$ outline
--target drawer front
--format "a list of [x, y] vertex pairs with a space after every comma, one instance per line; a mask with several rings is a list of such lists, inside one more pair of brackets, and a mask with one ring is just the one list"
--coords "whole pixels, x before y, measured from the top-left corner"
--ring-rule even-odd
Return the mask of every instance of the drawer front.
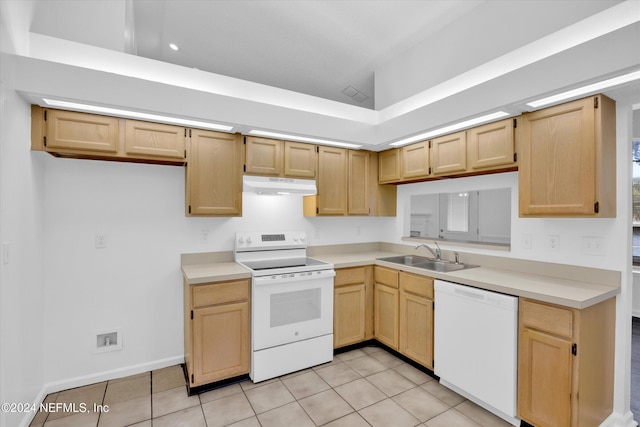
[[353, 284], [365, 283], [365, 267], [356, 267], [354, 268], [345, 268], [336, 270], [336, 275], [334, 279], [334, 285], [335, 287]]
[[374, 272], [374, 279], [375, 283], [376, 283], [392, 287], [397, 289], [399, 285], [398, 284], [398, 271], [384, 267], [376, 266]]
[[431, 299], [433, 299], [434, 292], [433, 288], [434, 279], [432, 278], [413, 274], [402, 272], [400, 274], [400, 290], [406, 292], [419, 296]]
[[573, 312], [571, 309], [543, 304], [524, 299], [520, 299], [521, 326], [535, 329], [568, 338], [572, 338], [573, 334]]
[[249, 299], [250, 291], [250, 280], [240, 280], [238, 281], [232, 281], [199, 285], [192, 285], [192, 300], [193, 308], [208, 306], [233, 302], [246, 301]]

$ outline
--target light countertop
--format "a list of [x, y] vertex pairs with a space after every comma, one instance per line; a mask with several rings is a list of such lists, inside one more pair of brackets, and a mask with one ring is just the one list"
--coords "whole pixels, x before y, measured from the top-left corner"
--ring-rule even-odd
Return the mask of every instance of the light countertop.
[[[401, 254], [394, 252], [369, 251], [335, 254], [315, 255], [311, 257], [334, 264], [334, 268], [345, 268], [369, 265], [378, 265], [483, 289], [548, 302], [579, 309], [585, 308], [620, 294], [620, 287], [614, 284], [610, 286], [579, 281], [488, 267], [480, 267], [446, 273], [439, 272], [382, 261], [377, 259]], [[234, 262], [213, 262], [199, 264], [183, 265], [182, 270], [187, 284], [192, 285], [211, 282], [247, 278], [251, 277], [250, 271]]]

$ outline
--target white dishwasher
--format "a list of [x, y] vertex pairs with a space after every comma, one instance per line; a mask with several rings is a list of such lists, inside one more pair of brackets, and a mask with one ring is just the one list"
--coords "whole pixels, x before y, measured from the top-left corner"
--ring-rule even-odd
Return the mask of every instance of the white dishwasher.
[[467, 398], [514, 425], [520, 425], [520, 421], [517, 417], [517, 340], [518, 298], [439, 280], [435, 280], [434, 346], [434, 373], [439, 377], [442, 384]]

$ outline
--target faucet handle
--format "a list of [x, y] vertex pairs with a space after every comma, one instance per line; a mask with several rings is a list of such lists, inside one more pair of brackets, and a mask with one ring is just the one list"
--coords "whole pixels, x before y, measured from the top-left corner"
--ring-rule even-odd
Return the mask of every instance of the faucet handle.
[[454, 252], [455, 262], [455, 264], [459, 264], [460, 263], [459, 260], [459, 254], [458, 252]]

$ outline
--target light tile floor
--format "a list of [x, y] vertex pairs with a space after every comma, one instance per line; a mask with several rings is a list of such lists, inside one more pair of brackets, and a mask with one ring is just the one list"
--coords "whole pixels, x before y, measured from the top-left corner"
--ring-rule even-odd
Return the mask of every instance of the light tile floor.
[[[45, 402], [60, 404], [58, 408], [88, 408], [87, 412], [72, 412], [61, 409], [55, 412], [39, 412], [30, 426], [101, 427], [109, 426], [168, 427], [211, 427], [224, 426], [247, 427], [303, 427], [307, 426], [350, 427], [401, 427], [408, 426], [443, 427], [508, 427], [509, 424], [441, 385], [431, 377], [380, 348], [366, 347], [337, 355], [333, 362], [257, 384], [247, 381], [231, 385], [198, 395], [188, 397], [182, 367], [175, 366], [128, 377], [51, 394], [46, 397]], [[93, 412], [94, 404], [108, 406], [108, 412]]]

